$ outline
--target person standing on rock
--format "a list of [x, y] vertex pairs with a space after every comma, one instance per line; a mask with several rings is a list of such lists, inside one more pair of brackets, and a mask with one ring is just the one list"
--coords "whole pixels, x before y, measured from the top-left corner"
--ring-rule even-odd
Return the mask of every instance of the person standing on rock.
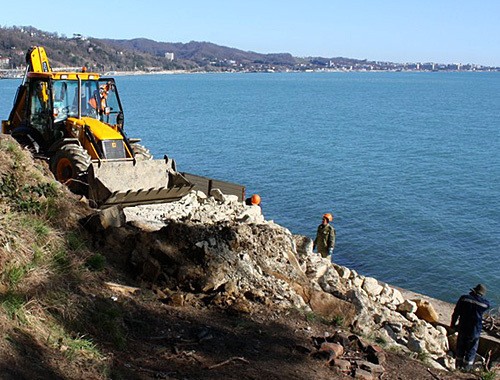
[[316, 237], [314, 241], [313, 249], [317, 248], [317, 252], [321, 254], [321, 256], [325, 258], [329, 256], [332, 258], [333, 256], [334, 245], [335, 245], [336, 232], [333, 226], [328, 223], [332, 222], [333, 218], [331, 214], [328, 213], [323, 215], [322, 222], [318, 227]]
[[462, 295], [456, 305], [452, 315], [451, 328], [456, 329], [458, 320], [458, 334], [456, 352], [456, 365], [457, 369], [463, 369], [470, 371], [474, 362], [482, 326], [482, 318], [485, 311], [489, 309], [489, 301], [484, 298], [486, 292], [486, 288], [484, 284], [479, 284], [467, 295]]

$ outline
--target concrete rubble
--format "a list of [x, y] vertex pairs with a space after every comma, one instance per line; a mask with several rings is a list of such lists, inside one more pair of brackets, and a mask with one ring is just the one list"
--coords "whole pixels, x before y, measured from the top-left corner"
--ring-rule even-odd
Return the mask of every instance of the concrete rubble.
[[[318, 356], [324, 355], [335, 366], [360, 378], [377, 378], [384, 364], [362, 359], [372, 364], [350, 362], [343, 359], [344, 342], [352, 346], [352, 340], [360, 341], [364, 337], [389, 349], [410, 353], [425, 359], [433, 368], [450, 369], [455, 367], [450, 355], [446, 329], [419, 317], [417, 301], [404, 298], [399, 290], [348, 268], [334, 264], [313, 252], [311, 238], [292, 234], [288, 229], [264, 219], [259, 206], [246, 206], [235, 197], [215, 192], [210, 197], [200, 192], [192, 192], [179, 201], [171, 204], [131, 207], [124, 210], [128, 224], [147, 225], [155, 230], [146, 240], [145, 235], [136, 236], [131, 248], [130, 260], [139, 278], [157, 283], [159, 295], [173, 302], [185, 302], [186, 292], [200, 292], [210, 296], [210, 301], [244, 312], [251, 312], [253, 301], [285, 308], [296, 308], [335, 320], [339, 320], [354, 333], [355, 338], [342, 336], [322, 342], [331, 345], [318, 345]], [[367, 347], [362, 344], [364, 355], [368, 358]], [[370, 350], [380, 349], [373, 345]]]

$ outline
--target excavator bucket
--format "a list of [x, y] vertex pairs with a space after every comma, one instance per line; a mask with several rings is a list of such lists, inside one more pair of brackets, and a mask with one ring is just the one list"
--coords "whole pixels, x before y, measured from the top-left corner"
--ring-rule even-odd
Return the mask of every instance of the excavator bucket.
[[103, 208], [119, 204], [126, 206], [157, 203], [166, 203], [178, 200], [191, 191], [194, 185], [174, 169], [175, 165], [170, 160], [166, 162], [159, 160], [133, 161], [134, 160], [120, 161], [104, 160], [100, 162], [93, 162], [88, 170], [89, 198], [99, 207]]

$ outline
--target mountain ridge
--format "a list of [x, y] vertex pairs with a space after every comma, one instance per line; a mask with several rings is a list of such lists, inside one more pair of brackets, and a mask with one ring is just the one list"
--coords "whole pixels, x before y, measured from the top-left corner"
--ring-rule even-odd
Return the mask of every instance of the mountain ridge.
[[[223, 46], [210, 42], [191, 41], [187, 43], [175, 42], [160, 42], [145, 38], [124, 39], [94, 38], [75, 34], [70, 38], [56, 33], [46, 32], [30, 26], [15, 26], [11, 27], [0, 27], [0, 58], [4, 59], [0, 64], [0, 69], [21, 69], [25, 64], [25, 54], [32, 45], [44, 46], [53, 67], [83, 66], [98, 71], [169, 70], [216, 71], [238, 70], [245, 71], [288, 70], [304, 70], [327, 66], [336, 60], [355, 65], [368, 61], [346, 58], [326, 58], [322, 57], [302, 58], [295, 57], [288, 53], [261, 53]], [[166, 57], [164, 53], [173, 53], [173, 59]]]

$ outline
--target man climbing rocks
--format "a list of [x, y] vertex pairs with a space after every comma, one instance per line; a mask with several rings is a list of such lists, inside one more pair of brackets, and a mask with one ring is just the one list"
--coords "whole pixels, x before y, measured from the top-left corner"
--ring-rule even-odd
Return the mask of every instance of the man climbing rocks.
[[483, 284], [479, 284], [467, 295], [462, 295], [456, 305], [452, 317], [451, 324], [451, 328], [455, 329], [458, 321], [458, 334], [456, 352], [456, 365], [457, 369], [463, 369], [467, 371], [471, 370], [473, 365], [479, 341], [482, 325], [482, 317], [484, 312], [489, 309], [489, 302], [484, 297], [486, 293], [486, 288]]
[[325, 258], [329, 256], [332, 259], [335, 242], [336, 232], [333, 226], [329, 224], [333, 219], [333, 216], [328, 213], [323, 215], [322, 222], [318, 227], [316, 237], [314, 241], [313, 249], [316, 248], [318, 253]]

